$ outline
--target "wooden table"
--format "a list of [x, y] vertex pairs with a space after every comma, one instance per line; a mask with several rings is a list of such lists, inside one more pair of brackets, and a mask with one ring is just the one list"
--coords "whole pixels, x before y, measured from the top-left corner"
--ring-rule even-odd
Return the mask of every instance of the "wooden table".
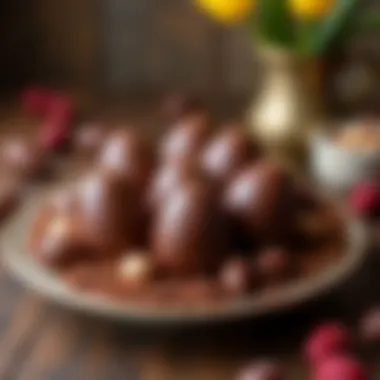
[[[290, 379], [298, 380], [307, 379], [298, 351], [305, 332], [318, 320], [342, 315], [351, 324], [365, 307], [379, 297], [380, 281], [373, 274], [379, 273], [380, 267], [376, 259], [372, 258], [358, 276], [345, 288], [297, 311], [290, 312], [280, 316], [273, 316], [257, 321], [247, 321], [215, 326], [204, 326], [173, 331], [157, 328], [143, 329], [136, 326], [118, 325], [86, 316], [82, 316], [54, 306], [23, 289], [2, 270], [0, 280], [1, 284], [0, 345], [0, 379], [19, 380], [101, 379], [128, 380], [224, 380], [233, 379], [233, 375], [242, 363], [252, 358], [264, 356], [280, 357], [293, 375]], [[360, 353], [375, 369], [377, 361], [377, 376], [380, 376], [380, 347], [371, 349], [360, 347]]]
[[[369, 305], [380, 304], [380, 255], [375, 249], [368, 257], [367, 262], [350, 281], [341, 288], [299, 309], [253, 321], [246, 320], [232, 323], [173, 330], [156, 327], [144, 329], [135, 325], [119, 325], [87, 316], [79, 315], [52, 305], [26, 290], [8, 276], [4, 269], [0, 269], [0, 380], [87, 380], [232, 380], [238, 368], [248, 360], [265, 356], [280, 358], [289, 369], [290, 380], [307, 380], [306, 372], [299, 352], [300, 345], [306, 334], [316, 322], [323, 320], [340, 317], [352, 325]], [[374, 380], [380, 379], [380, 343], [378, 347], [359, 347], [359, 353], [376, 372]]]

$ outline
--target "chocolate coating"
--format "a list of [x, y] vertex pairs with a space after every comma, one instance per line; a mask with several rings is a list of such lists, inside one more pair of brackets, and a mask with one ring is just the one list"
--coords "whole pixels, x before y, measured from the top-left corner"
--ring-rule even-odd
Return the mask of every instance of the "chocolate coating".
[[46, 168], [46, 160], [45, 155], [36, 142], [25, 137], [12, 137], [2, 142], [0, 152], [3, 165], [7, 167], [15, 173], [27, 177], [33, 177], [42, 174]]
[[258, 238], [264, 240], [271, 242], [283, 239], [288, 233], [289, 228], [294, 224], [292, 219], [294, 214], [294, 199], [291, 189], [288, 173], [280, 168], [268, 162], [259, 162], [261, 163], [251, 165], [237, 174], [236, 176], [227, 187], [224, 196], [223, 204], [227, 213], [238, 220], [240, 220], [245, 227]]
[[138, 133], [131, 130], [126, 129], [124, 130], [118, 130], [112, 133], [104, 145], [100, 152], [98, 163], [99, 167], [116, 175], [128, 181], [136, 190], [141, 191], [146, 185], [150, 177], [154, 162], [153, 150], [149, 143], [141, 136]]
[[196, 278], [186, 281], [184, 281], [182, 286], [179, 286], [178, 291], [178, 299], [180, 299], [184, 305], [201, 305], [203, 304], [210, 305], [210, 302], [217, 301], [221, 294], [220, 290], [216, 282], [211, 279], [205, 278]]
[[219, 275], [219, 279], [223, 289], [227, 292], [233, 294], [243, 294], [251, 290], [255, 282], [253, 270], [251, 263], [247, 260], [240, 258], [235, 258], [229, 260], [223, 264]]
[[174, 162], [180, 160], [189, 160], [193, 161], [198, 158], [198, 156], [208, 138], [210, 131], [210, 122], [207, 114], [203, 113], [196, 113], [183, 118], [173, 127], [163, 139], [160, 149], [160, 157], [163, 162], [166, 163]]
[[176, 188], [188, 182], [202, 180], [203, 178], [203, 174], [197, 165], [190, 161], [178, 161], [170, 163], [159, 168], [154, 176], [152, 181], [148, 190], [148, 197], [147, 201], [149, 206], [155, 208], [165, 201]]
[[82, 125], [75, 133], [74, 138], [74, 143], [76, 148], [80, 153], [89, 154], [93, 154], [99, 151], [103, 144], [106, 140], [107, 136], [107, 128], [106, 124], [93, 122]]
[[80, 209], [79, 201], [78, 196], [79, 198], [78, 189], [76, 186], [66, 186], [62, 188], [50, 195], [47, 201], [47, 206], [55, 213], [61, 215], [74, 215], [79, 213], [79, 207]]
[[92, 239], [103, 253], [107, 255], [111, 255], [133, 246], [138, 242], [141, 229], [139, 210], [139, 202], [136, 193], [132, 187], [114, 174], [101, 172], [95, 172], [88, 175], [79, 183], [79, 204], [82, 220]]
[[176, 189], [172, 194], [170, 198], [159, 207], [153, 223], [152, 243], [155, 260], [158, 266], [164, 272], [176, 276], [184, 276], [204, 273], [213, 268], [224, 251], [224, 245], [222, 241], [225, 234], [220, 218], [216, 209], [213, 195], [208, 186], [202, 183], [190, 183]]
[[280, 248], [269, 248], [263, 250], [258, 254], [256, 262], [258, 274], [265, 283], [270, 285], [280, 283], [290, 276], [291, 272], [291, 266], [289, 254], [284, 250]]
[[286, 375], [283, 375], [283, 370], [279, 366], [279, 365], [273, 362], [267, 361], [263, 361], [261, 362], [255, 362], [249, 365], [240, 372], [236, 378], [236, 380], [284, 380]]
[[45, 220], [45, 225], [40, 226], [42, 229], [38, 239], [34, 243], [34, 249], [35, 257], [45, 265], [50, 267], [61, 268], [67, 266], [95, 255], [95, 251], [87, 240], [85, 234], [80, 225], [74, 218], [66, 217], [56, 216]]
[[223, 130], [213, 139], [207, 144], [201, 158], [202, 168], [213, 178], [224, 182], [229, 180], [236, 172], [251, 161], [257, 158], [260, 154], [260, 150], [257, 143], [249, 135], [244, 129], [244, 127], [239, 125], [232, 125]]

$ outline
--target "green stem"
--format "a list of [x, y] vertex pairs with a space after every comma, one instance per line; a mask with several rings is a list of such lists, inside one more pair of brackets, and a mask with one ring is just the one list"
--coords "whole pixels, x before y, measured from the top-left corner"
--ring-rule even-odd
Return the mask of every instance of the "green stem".
[[313, 54], [318, 55], [323, 54], [329, 47], [341, 34], [349, 24], [352, 19], [357, 8], [360, 0], [338, 0], [336, 5], [334, 9], [327, 17], [322, 24], [316, 36], [313, 46], [312, 50]]

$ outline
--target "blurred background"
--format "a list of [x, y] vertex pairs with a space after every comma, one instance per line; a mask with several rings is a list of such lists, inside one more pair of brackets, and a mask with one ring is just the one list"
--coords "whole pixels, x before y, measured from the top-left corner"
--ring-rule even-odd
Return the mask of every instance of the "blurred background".
[[[0, 2], [0, 109], [8, 112], [21, 90], [32, 84], [40, 84], [72, 94], [82, 113], [91, 118], [109, 107], [131, 110], [127, 105], [139, 103], [143, 109], [170, 93], [182, 92], [200, 96], [224, 117], [242, 113], [259, 87], [262, 69], [251, 48], [252, 38], [241, 28], [226, 28], [196, 10], [191, 0], [13, 0]], [[366, 307], [379, 301], [378, 278], [380, 263], [376, 252], [365, 269], [345, 290], [303, 308], [295, 313], [271, 317], [252, 326], [249, 322], [238, 326], [218, 326], [212, 330], [207, 326], [197, 334], [187, 331], [158, 331], [121, 330], [116, 325], [80, 318], [48, 305], [18, 285], [5, 274], [0, 277], [1, 314], [0, 379], [89, 379], [198, 380], [230, 379], [244, 360], [261, 355], [283, 355], [288, 366], [295, 369], [293, 373], [302, 373], [303, 365], [299, 359], [299, 344], [318, 318], [342, 317], [353, 325]], [[332, 116], [380, 115], [380, 36], [375, 33], [352, 41], [323, 57], [322, 96]], [[362, 356], [370, 363], [379, 363], [377, 346], [373, 352], [363, 348]], [[366, 7], [380, 9], [380, 0], [362, 0]], [[140, 121], [145, 111], [133, 106]], [[148, 114], [150, 126], [155, 125]]]
[[[26, 2], [15, 0], [11, 2], [2, 2], [0, 11], [1, 23], [0, 44], [2, 59], [0, 65], [0, 84], [3, 94], [29, 83], [38, 82], [71, 89], [98, 98], [120, 98], [129, 96], [154, 97], [170, 92], [182, 90], [208, 98], [240, 104], [252, 94], [257, 86], [260, 68], [248, 47], [251, 43], [250, 36], [238, 28], [224, 28], [196, 10], [190, 0], [69, 0], [63, 1], [35, 0]], [[380, 89], [380, 80], [376, 67], [380, 57], [380, 49], [376, 43], [378, 36], [372, 35], [358, 41], [354, 41], [325, 60], [325, 76], [326, 96], [333, 98], [335, 109], [370, 108]], [[376, 0], [370, 0], [367, 7], [379, 7]]]

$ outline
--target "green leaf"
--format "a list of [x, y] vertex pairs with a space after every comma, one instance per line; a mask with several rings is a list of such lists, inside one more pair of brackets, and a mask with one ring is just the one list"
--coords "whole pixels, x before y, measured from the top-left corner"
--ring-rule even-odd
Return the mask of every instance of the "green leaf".
[[291, 15], [287, 6], [287, 2], [283, 0], [259, 0], [257, 6], [257, 12], [256, 16], [257, 26], [260, 33], [265, 40], [271, 43], [288, 48], [294, 48], [295, 37], [294, 32], [294, 24]]
[[345, 29], [351, 21], [354, 15], [360, 0], [337, 0], [335, 7], [322, 23], [320, 29], [318, 33], [316, 33], [316, 38], [313, 45], [312, 52], [315, 54], [321, 54], [326, 51], [335, 40]]
[[318, 22], [300, 21], [296, 24], [297, 48], [300, 54], [306, 56], [311, 55], [312, 44], [315, 38], [316, 33], [320, 25]]

